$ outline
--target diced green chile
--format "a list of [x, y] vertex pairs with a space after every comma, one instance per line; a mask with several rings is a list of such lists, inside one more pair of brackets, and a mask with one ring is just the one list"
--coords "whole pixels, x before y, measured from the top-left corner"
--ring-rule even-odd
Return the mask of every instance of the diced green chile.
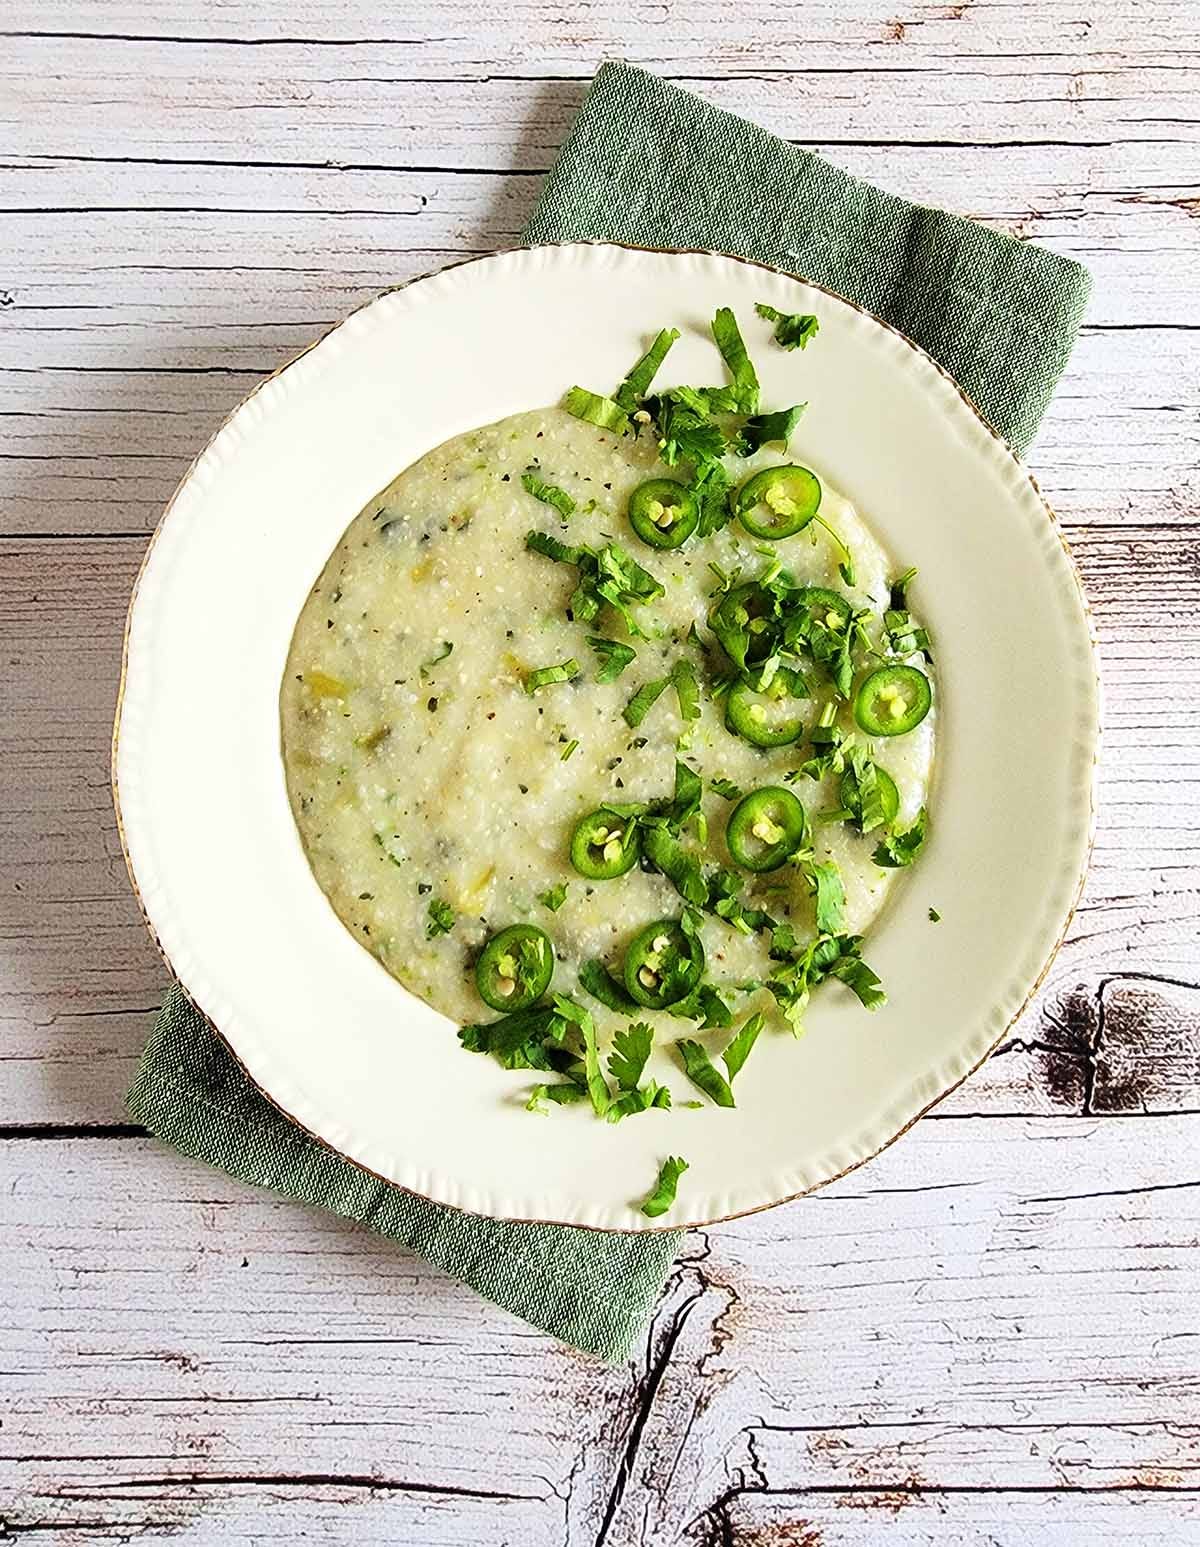
[[628, 510], [629, 520], [637, 536], [648, 545], [660, 549], [678, 549], [696, 529], [700, 512], [699, 503], [694, 494], [683, 484], [674, 479], [660, 478], [645, 481], [635, 489], [630, 499]]
[[[876, 784], [884, 826], [890, 826], [897, 816], [899, 808], [899, 794], [895, 782], [885, 769], [875, 763], [874, 770]], [[850, 813], [856, 823], [861, 822], [862, 813], [858, 787], [853, 768], [848, 766], [842, 776], [839, 787], [839, 798], [842, 809]]]
[[751, 792], [741, 799], [731, 812], [726, 831], [726, 841], [731, 857], [741, 867], [758, 873], [776, 870], [805, 843], [809, 829], [805, 808], [793, 793], [785, 788], [768, 786]]
[[570, 848], [571, 863], [579, 873], [589, 879], [599, 880], [616, 878], [628, 872], [639, 859], [641, 846], [639, 830], [635, 822], [601, 808], [586, 815], [577, 825], [572, 836]]
[[801, 738], [805, 728], [804, 716], [788, 706], [789, 692], [789, 673], [780, 670], [765, 691], [757, 691], [749, 681], [742, 679], [729, 691], [726, 703], [726, 726], [732, 732], [755, 746], [765, 748], [789, 745]]
[[699, 937], [685, 932], [679, 921], [664, 917], [644, 927], [632, 940], [626, 952], [623, 969], [625, 986], [630, 996], [644, 1008], [663, 1009], [682, 1000], [699, 984], [705, 965], [705, 956]]
[[552, 978], [555, 961], [553, 948], [548, 936], [534, 925], [518, 924], [502, 929], [487, 941], [476, 963], [475, 974], [477, 989], [485, 1004], [498, 1011], [518, 1011], [535, 1004], [545, 992]]
[[932, 695], [930, 682], [923, 672], [909, 665], [897, 664], [883, 667], [869, 674], [859, 687], [855, 700], [854, 711], [857, 722], [864, 731], [873, 736], [898, 736], [911, 731], [925, 718], [930, 709]]
[[793, 463], [761, 470], [739, 487], [735, 498], [735, 512], [743, 527], [753, 536], [761, 539], [778, 540], [803, 530], [812, 520], [820, 506], [822, 492], [819, 479], [808, 469]]

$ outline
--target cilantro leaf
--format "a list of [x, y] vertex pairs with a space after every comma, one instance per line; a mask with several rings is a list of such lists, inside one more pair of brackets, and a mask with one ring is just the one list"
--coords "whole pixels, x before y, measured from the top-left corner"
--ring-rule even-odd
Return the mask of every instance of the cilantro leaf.
[[630, 422], [623, 407], [612, 399], [578, 386], [572, 386], [564, 397], [562, 406], [567, 412], [580, 419], [604, 429], [623, 434], [630, 430]]
[[572, 680], [580, 675], [580, 669], [574, 658], [561, 663], [525, 672], [523, 681], [525, 693], [531, 695], [543, 687]]
[[670, 679], [675, 689], [681, 718], [686, 722], [692, 722], [700, 717], [700, 700], [698, 679], [692, 662], [685, 656], [681, 656], [675, 663], [670, 674]]
[[558, 510], [564, 520], [573, 514], [576, 507], [574, 500], [565, 490], [542, 480], [535, 470], [530, 468], [521, 475], [521, 484], [526, 491], [539, 501]]
[[928, 910], [928, 917], [929, 921], [935, 923], [940, 922], [942, 917], [936, 908], [930, 906]]
[[830, 860], [810, 866], [809, 876], [815, 889], [816, 900], [815, 905], [817, 931], [823, 935], [838, 935], [844, 926], [845, 893], [838, 866], [835, 861]]
[[634, 411], [649, 388], [668, 351], [680, 335], [678, 329], [671, 328], [660, 331], [649, 348], [630, 370], [614, 394], [614, 402], [628, 412]]
[[439, 898], [431, 898], [428, 907], [428, 920], [426, 928], [426, 938], [431, 939], [451, 931], [456, 923], [457, 914], [450, 904]]
[[927, 808], [922, 807], [912, 825], [907, 829], [886, 835], [875, 849], [873, 857], [876, 864], [883, 868], [901, 868], [911, 865], [918, 855], [926, 841], [928, 824]]
[[773, 442], [780, 442], [784, 449], [808, 405], [803, 403], [782, 410], [778, 410], [753, 417], [747, 420], [742, 432], [749, 450], [753, 451]]
[[666, 1213], [676, 1201], [678, 1180], [689, 1167], [687, 1162], [677, 1157], [669, 1157], [662, 1165], [654, 1187], [640, 1205], [641, 1212], [648, 1217], [654, 1218]]
[[702, 538], [709, 536], [728, 525], [733, 518], [733, 507], [730, 499], [731, 479], [723, 464], [718, 461], [709, 461], [699, 473], [692, 485], [692, 491], [700, 504], [700, 513], [697, 528], [697, 537]]
[[578, 976], [581, 987], [589, 994], [610, 1010], [624, 1014], [638, 1014], [639, 1006], [626, 991], [623, 985], [613, 976], [602, 962], [594, 959], [586, 962], [581, 966]]
[[634, 693], [623, 710], [623, 717], [630, 726], [635, 728], [640, 725], [648, 712], [669, 685], [671, 680], [669, 676], [646, 682]]
[[601, 1069], [594, 1021], [589, 1011], [568, 998], [556, 994], [554, 998], [554, 1008], [558, 1015], [576, 1027], [583, 1041], [584, 1055], [585, 1083], [595, 1111], [600, 1117], [605, 1114], [612, 1097]]
[[552, 912], [557, 912], [565, 902], [568, 889], [566, 883], [560, 883], [540, 894], [538, 900], [548, 909]]
[[609, 1123], [615, 1123], [630, 1115], [655, 1109], [669, 1109], [672, 1103], [669, 1090], [651, 1079], [646, 1085], [630, 1090], [623, 1090], [611, 1102], [606, 1115]]
[[757, 1012], [749, 1017], [724, 1050], [722, 1057], [731, 1084], [744, 1065], [764, 1025], [764, 1016]]
[[747, 351], [734, 314], [730, 308], [722, 307], [716, 313], [712, 322], [713, 337], [730, 373], [737, 407], [743, 412], [753, 415], [758, 409], [759, 381]]
[[600, 636], [588, 635], [587, 642], [596, 654], [600, 662], [595, 681], [602, 683], [609, 682], [616, 679], [636, 657], [636, 651], [628, 645]]
[[798, 347], [803, 350], [819, 330], [819, 319], [813, 314], [786, 314], [765, 303], [756, 303], [755, 310], [760, 317], [776, 324], [773, 335], [776, 342], [786, 349], [791, 350]]
[[569, 1104], [588, 1099], [588, 1092], [586, 1088], [572, 1081], [565, 1081], [552, 1084], [540, 1084], [533, 1087], [526, 1103], [526, 1111], [545, 1113], [548, 1109], [541, 1104], [546, 1100], [558, 1105]]
[[725, 1028], [732, 1024], [732, 1015], [727, 1004], [713, 985], [702, 982], [687, 996], [668, 1007], [668, 1013], [675, 1017], [690, 1019], [700, 1023], [699, 1029], [704, 1030]]
[[709, 787], [715, 793], [727, 801], [735, 801], [741, 799], [743, 792], [740, 787], [730, 780], [722, 776], [718, 776], [709, 778]]
[[[699, 775], [687, 765], [677, 760], [675, 766], [675, 782], [673, 799], [666, 813], [667, 825], [677, 833], [695, 816], [700, 813], [703, 785]], [[700, 833], [701, 842], [707, 834]]]
[[670, 880], [684, 900], [698, 907], [704, 907], [708, 900], [708, 889], [699, 858], [688, 850], [664, 826], [648, 825], [643, 828], [643, 857]]
[[639, 1083], [652, 1048], [653, 1034], [651, 1026], [643, 1020], [630, 1024], [626, 1030], [615, 1032], [613, 1040], [613, 1048], [608, 1059], [608, 1067], [620, 1090], [634, 1090]]
[[713, 1064], [706, 1050], [699, 1042], [688, 1039], [680, 1039], [675, 1045], [689, 1079], [717, 1105], [729, 1109], [736, 1105], [730, 1085]]

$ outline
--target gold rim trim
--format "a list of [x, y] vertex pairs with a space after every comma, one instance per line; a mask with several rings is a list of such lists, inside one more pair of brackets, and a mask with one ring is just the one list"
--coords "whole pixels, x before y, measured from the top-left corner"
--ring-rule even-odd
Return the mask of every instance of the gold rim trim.
[[[769, 1211], [808, 1196], [840, 1180], [889, 1149], [934, 1108], [974, 1075], [999, 1047], [1040, 990], [1072, 925], [1092, 861], [1097, 819], [1096, 776], [1102, 732], [1103, 702], [1096, 652], [1098, 642], [1094, 616], [1060, 520], [1042, 492], [1033, 474], [944, 367], [908, 336], [861, 305], [816, 282], [779, 267], [740, 256], [702, 248], [657, 248], [628, 243], [585, 240], [569, 242], [525, 245], [472, 256], [423, 273], [372, 296], [259, 381], [227, 415], [187, 467], [153, 529], [135, 577], [126, 614], [111, 749], [111, 783], [118, 836], [134, 896], [153, 943], [174, 982], [227, 1048], [247, 1081], [288, 1120], [317, 1143], [386, 1185], [399, 1188], [437, 1207], [476, 1218], [493, 1218], [503, 1222], [638, 1236], [704, 1228]], [[423, 1194], [378, 1172], [335, 1147], [288, 1111], [254, 1078], [232, 1044], [176, 972], [147, 912], [130, 856], [121, 807], [117, 763], [133, 615], [149, 559], [181, 493], [198, 466], [240, 411], [262, 390], [380, 299], [445, 273], [514, 253], [561, 247], [614, 248], [653, 255], [685, 257], [718, 257], [798, 282], [859, 314], [900, 340], [946, 381], [1004, 456], [1028, 482], [1062, 550], [1088, 628], [1096, 708], [1096, 734], [1088, 792], [1088, 831], [1078, 877], [1060, 931], [1021, 1003], [982, 1054], [963, 1074], [946, 1086], [881, 1145], [830, 1176], [776, 1200], [686, 1224], [639, 1227], [599, 1225], [508, 1215], [483, 1215]]]

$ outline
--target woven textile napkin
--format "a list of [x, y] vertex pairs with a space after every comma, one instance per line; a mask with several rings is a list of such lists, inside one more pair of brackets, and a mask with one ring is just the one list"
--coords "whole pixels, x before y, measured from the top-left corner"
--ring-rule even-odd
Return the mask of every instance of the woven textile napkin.
[[[713, 249], [763, 261], [817, 282], [863, 305], [907, 334], [953, 374], [993, 425], [1020, 451], [1032, 437], [1072, 346], [1090, 285], [1079, 265], [942, 211], [918, 207], [863, 183], [809, 153], [630, 66], [602, 66], [547, 183], [525, 236], [530, 243], [600, 238], [647, 246]], [[167, 995], [128, 1098], [130, 1114], [164, 1141], [241, 1179], [354, 1219], [406, 1245], [539, 1328], [612, 1362], [625, 1357], [660, 1292], [682, 1237], [678, 1231], [636, 1236], [507, 1223], [461, 1214], [376, 1179], [295, 1126], [251, 1084], [219, 1036], [176, 987]]]

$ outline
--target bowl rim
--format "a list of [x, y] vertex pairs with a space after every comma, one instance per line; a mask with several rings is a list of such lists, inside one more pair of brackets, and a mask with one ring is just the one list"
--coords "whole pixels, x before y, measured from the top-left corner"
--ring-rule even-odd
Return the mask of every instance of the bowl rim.
[[[261, 378], [225, 415], [186, 467], [150, 534], [132, 584], [123, 626], [121, 660], [110, 750], [110, 777], [117, 832], [129, 881], [151, 941], [176, 986], [222, 1042], [251, 1086], [293, 1125], [332, 1154], [389, 1187], [397, 1188], [434, 1206], [473, 1218], [635, 1236], [701, 1229], [772, 1210], [821, 1190], [877, 1158], [980, 1069], [1007, 1037], [1043, 985], [1074, 921], [1092, 860], [1096, 834], [1098, 765], [1103, 736], [1104, 702], [1098, 662], [1096, 621], [1076, 562], [1058, 515], [1045, 497], [1034, 474], [945, 367], [904, 332], [859, 303], [818, 282], [777, 265], [706, 247], [658, 247], [596, 238], [558, 242], [526, 243], [468, 256], [426, 271], [372, 294]], [[1027, 483], [1062, 550], [1088, 634], [1094, 709], [1087, 798], [1087, 829], [1062, 925], [1021, 1002], [975, 1061], [920, 1108], [885, 1141], [832, 1174], [779, 1198], [697, 1221], [626, 1226], [551, 1219], [514, 1214], [482, 1214], [429, 1195], [386, 1176], [347, 1154], [301, 1121], [257, 1081], [223, 1031], [178, 974], [151, 920], [133, 864], [121, 803], [118, 756], [127, 683], [133, 615], [150, 558], [180, 496], [201, 463], [235, 417], [266, 387], [381, 299], [456, 269], [544, 249], [607, 248], [657, 256], [722, 258], [796, 282], [856, 312], [896, 338], [947, 382], [1002, 455]]]

